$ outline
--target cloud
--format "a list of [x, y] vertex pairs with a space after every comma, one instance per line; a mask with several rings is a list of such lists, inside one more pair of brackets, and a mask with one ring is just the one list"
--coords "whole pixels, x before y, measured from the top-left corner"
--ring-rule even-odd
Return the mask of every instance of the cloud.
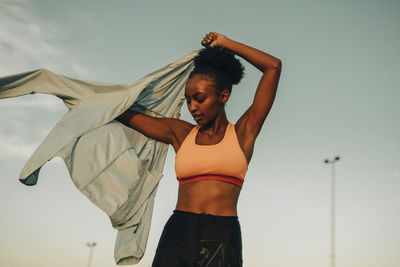
[[50, 131], [54, 125], [63, 115], [67, 110], [62, 101], [53, 96], [38, 94], [36, 95], [29, 95], [16, 98], [0, 99], [0, 159], [4, 159], [12, 157], [21, 157], [25, 158], [29, 156]]
[[[66, 50], [54, 42], [67, 37], [68, 33], [60, 25], [53, 21], [45, 20], [35, 13], [34, 1], [18, 0], [0, 0], [0, 77], [40, 68], [48, 68], [55, 72], [71, 75], [80, 75], [85, 76], [90, 74], [87, 69], [71, 59]], [[53, 122], [50, 115], [58, 114], [67, 110], [60, 99], [53, 96], [38, 94], [5, 99], [0, 99], [0, 123], [0, 154], [0, 158], [12, 156], [29, 156], [33, 151], [35, 145], [28, 143], [43, 137], [49, 131], [49, 127]], [[44, 118], [49, 119], [47, 124]], [[16, 136], [19, 132], [20, 136]]]
[[0, 160], [12, 158], [16, 157], [23, 158], [28, 158], [34, 151], [38, 145], [39, 144], [26, 143], [24, 139], [17, 135], [11, 136], [10, 135], [4, 136], [0, 131]]
[[0, 1], [0, 76], [3, 76], [28, 70], [46, 67], [54, 72], [84, 75], [89, 75], [90, 73], [86, 68], [71, 60], [65, 50], [51, 42], [58, 39], [67, 34], [62, 27], [53, 21], [45, 21], [34, 13], [35, 8], [30, 1], [19, 0], [5, 1]]

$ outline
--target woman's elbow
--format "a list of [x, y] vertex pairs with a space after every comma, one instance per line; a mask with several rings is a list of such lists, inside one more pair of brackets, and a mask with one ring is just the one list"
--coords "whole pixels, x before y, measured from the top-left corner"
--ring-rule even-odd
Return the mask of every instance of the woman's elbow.
[[272, 71], [280, 73], [281, 72], [282, 64], [281, 60], [276, 58], [273, 62], [270, 62], [268, 67], [265, 68], [263, 72], [265, 73], [268, 72]]

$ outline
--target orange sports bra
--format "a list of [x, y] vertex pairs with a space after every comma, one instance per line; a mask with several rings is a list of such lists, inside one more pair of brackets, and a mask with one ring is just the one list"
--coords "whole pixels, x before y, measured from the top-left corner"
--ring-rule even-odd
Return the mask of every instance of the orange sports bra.
[[243, 183], [248, 166], [247, 160], [239, 144], [233, 124], [229, 122], [225, 132], [224, 138], [218, 143], [213, 145], [200, 145], [196, 144], [195, 140], [200, 127], [199, 125], [194, 127], [184, 140], [175, 157], [175, 171], [180, 185], [195, 181], [208, 179], [219, 180], [229, 182], [241, 187]]

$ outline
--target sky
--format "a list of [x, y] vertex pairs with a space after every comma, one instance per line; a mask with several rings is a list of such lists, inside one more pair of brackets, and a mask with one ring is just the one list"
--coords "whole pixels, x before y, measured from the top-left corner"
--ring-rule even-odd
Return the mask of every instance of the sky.
[[[242, 231], [244, 266], [289, 267], [329, 267], [331, 207], [331, 168], [323, 162], [338, 155], [342, 158], [335, 164], [336, 198], [336, 267], [400, 267], [400, 87], [400, 15], [400, 3], [396, 1], [207, 1], [100, 1], [0, 0], [0, 76], [42, 68], [73, 78], [112, 83], [129, 83], [195, 49], [201, 48], [200, 41], [206, 33], [213, 31], [266, 52], [282, 60], [283, 67], [275, 102], [259, 136], [239, 200], [238, 213]], [[27, 187], [18, 181], [20, 171], [31, 154], [67, 110], [60, 99], [46, 95], [29, 95], [0, 101], [0, 266], [61, 266], [87, 266], [89, 254], [88, 242], [95, 242], [92, 267], [115, 266], [113, 255], [116, 233], [106, 215], [75, 188], [61, 158], [53, 159], [43, 166], [37, 186]], [[166, 160], [164, 172], [156, 198], [151, 229], [145, 255], [137, 266], [150, 266], [163, 226], [175, 207], [178, 187], [174, 170], [174, 152], [171, 146]], [[251, 104], [261, 73], [242, 59], [246, 69], [243, 81], [234, 88], [226, 109], [229, 120], [234, 123]], [[194, 123], [184, 104], [181, 119]]]

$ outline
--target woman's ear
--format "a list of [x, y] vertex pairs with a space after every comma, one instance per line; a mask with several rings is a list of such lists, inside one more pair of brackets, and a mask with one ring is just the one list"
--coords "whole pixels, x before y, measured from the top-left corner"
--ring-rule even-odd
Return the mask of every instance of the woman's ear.
[[221, 104], [225, 104], [228, 100], [230, 96], [230, 91], [228, 90], [223, 90], [221, 93], [220, 91], [219, 98], [218, 97], [219, 101]]

